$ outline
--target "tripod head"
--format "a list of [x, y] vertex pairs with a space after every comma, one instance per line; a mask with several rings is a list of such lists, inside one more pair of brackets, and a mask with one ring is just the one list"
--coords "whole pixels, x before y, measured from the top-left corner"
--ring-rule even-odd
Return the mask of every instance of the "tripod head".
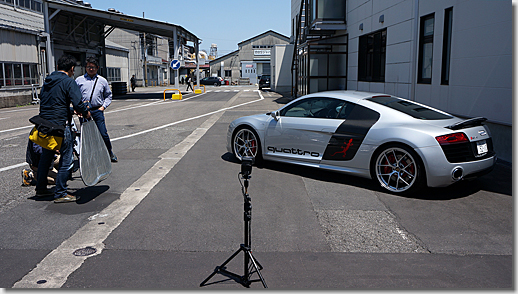
[[242, 159], [241, 166], [241, 170], [240, 174], [241, 174], [243, 179], [247, 180], [251, 178], [252, 166], [254, 162], [254, 157], [247, 156], [243, 156]]

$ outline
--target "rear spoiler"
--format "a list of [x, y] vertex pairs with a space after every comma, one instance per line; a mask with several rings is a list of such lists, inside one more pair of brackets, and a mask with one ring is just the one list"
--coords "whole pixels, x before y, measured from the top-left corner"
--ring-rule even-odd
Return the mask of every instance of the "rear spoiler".
[[452, 130], [456, 130], [464, 128], [479, 126], [481, 126], [483, 122], [487, 120], [487, 118], [481, 117], [478, 117], [474, 118], [466, 120], [459, 122], [456, 123], [446, 127], [447, 128]]

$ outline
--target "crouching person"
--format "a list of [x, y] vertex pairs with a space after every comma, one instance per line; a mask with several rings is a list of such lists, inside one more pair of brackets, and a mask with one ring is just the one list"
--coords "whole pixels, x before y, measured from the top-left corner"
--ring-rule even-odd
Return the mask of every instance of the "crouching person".
[[59, 151], [60, 155], [59, 165], [54, 192], [47, 188], [47, 174], [56, 152], [43, 148], [38, 167], [36, 191], [36, 196], [45, 196], [54, 195], [54, 203], [71, 202], [78, 200], [75, 196], [67, 194], [67, 182], [69, 178], [71, 165], [73, 161], [73, 148], [74, 140], [71, 132], [70, 123], [72, 119], [72, 114], [70, 110], [70, 103], [72, 103], [73, 108], [77, 113], [81, 113], [84, 117], [89, 118], [90, 114], [86, 106], [82, 101], [81, 92], [74, 79], [72, 79], [76, 63], [76, 59], [72, 56], [66, 54], [59, 58], [57, 64], [58, 70], [47, 76], [41, 90], [40, 99], [40, 117], [57, 125], [65, 126], [64, 137]]
[[[22, 169], [22, 186], [36, 186], [36, 181], [39, 163], [43, 148], [32, 141], [28, 140], [28, 144], [26, 152], [26, 162], [29, 164], [30, 170], [26, 169]], [[47, 185], [55, 185], [55, 181], [57, 176], [57, 170], [59, 166], [59, 155], [57, 151], [54, 155], [53, 163], [49, 169], [47, 177]]]

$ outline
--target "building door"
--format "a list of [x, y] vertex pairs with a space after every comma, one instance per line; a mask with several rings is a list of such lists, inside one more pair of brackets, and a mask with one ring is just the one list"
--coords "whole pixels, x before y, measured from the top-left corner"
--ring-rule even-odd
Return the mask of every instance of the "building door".
[[256, 84], [257, 82], [257, 65], [255, 62], [251, 61], [242, 61], [241, 64], [241, 77], [244, 78], [249, 78], [251, 84]]

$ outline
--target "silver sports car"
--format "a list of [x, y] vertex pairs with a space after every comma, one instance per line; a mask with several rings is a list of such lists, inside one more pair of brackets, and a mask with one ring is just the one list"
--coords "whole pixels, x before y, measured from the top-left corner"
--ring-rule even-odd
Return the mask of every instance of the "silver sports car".
[[435, 187], [443, 187], [465, 178], [473, 178], [484, 174], [492, 170], [497, 158], [494, 151], [490, 132], [487, 126], [483, 124], [485, 118], [462, 119], [436, 109], [408, 100], [390, 95], [355, 91], [329, 91], [306, 95], [295, 100], [274, 112], [242, 117], [230, 123], [227, 134], [227, 149], [240, 159], [244, 156], [251, 156], [259, 160], [270, 160], [325, 169], [377, 180], [388, 191], [398, 193], [413, 193], [424, 186]]

